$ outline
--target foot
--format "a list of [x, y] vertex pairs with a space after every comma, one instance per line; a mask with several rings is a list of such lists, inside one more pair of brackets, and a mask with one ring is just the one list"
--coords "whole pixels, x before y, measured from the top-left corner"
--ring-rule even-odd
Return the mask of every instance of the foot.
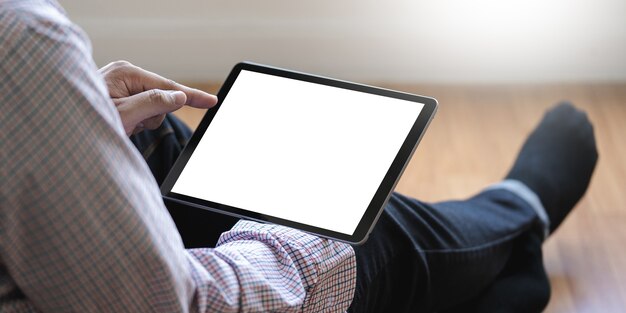
[[598, 158], [593, 128], [585, 113], [577, 109], [569, 103], [561, 103], [547, 112], [540, 123], [526, 140], [512, 168], [506, 178], [518, 180], [524, 183], [537, 194], [547, 212], [550, 222], [550, 230], [551, 234], [556, 229], [584, 194], [588, 186]]

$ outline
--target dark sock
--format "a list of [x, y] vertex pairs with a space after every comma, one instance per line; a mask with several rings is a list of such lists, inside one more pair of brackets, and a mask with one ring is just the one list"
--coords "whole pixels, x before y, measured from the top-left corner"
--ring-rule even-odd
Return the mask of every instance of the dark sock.
[[586, 191], [598, 157], [594, 135], [593, 127], [584, 112], [578, 110], [569, 103], [561, 103], [547, 112], [539, 124], [526, 140], [518, 156], [516, 161], [506, 178], [519, 180], [524, 183], [537, 194], [546, 210], [550, 220], [550, 229], [551, 233], [557, 228]]

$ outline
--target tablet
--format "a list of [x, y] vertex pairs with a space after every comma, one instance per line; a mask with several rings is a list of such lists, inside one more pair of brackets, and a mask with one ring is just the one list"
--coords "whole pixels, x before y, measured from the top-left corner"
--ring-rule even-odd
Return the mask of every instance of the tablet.
[[433, 116], [437, 107], [436, 99], [250, 63], [239, 63], [232, 70], [218, 94], [219, 101], [216, 106], [208, 111], [174, 165], [161, 187], [162, 195], [169, 200], [181, 203], [185, 206], [205, 209], [252, 220], [283, 225], [324, 237], [355, 244], [363, 243], [372, 229]]

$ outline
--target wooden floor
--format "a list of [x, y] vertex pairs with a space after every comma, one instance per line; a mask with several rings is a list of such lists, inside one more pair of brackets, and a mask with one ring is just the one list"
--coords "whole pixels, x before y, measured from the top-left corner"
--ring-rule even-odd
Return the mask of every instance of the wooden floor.
[[[552, 285], [553, 294], [547, 312], [626, 312], [626, 84], [615, 85], [483, 86], [426, 86], [377, 84], [385, 87], [436, 97], [440, 104], [439, 111], [397, 187], [397, 191], [428, 201], [468, 197], [488, 184], [499, 181], [508, 170], [523, 140], [539, 120], [545, 110], [560, 100], [570, 100], [577, 106], [587, 111], [595, 127], [600, 157], [589, 191], [560, 229], [544, 244], [544, 260]], [[184, 109], [178, 114], [192, 126], [196, 125], [204, 112], [193, 109]], [[215, 93], [217, 86], [209, 84], [195, 86]]]

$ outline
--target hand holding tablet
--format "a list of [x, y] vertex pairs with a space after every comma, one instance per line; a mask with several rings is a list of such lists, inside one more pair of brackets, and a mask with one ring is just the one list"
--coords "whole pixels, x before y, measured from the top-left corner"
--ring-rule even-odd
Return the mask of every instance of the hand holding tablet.
[[259, 221], [279, 224], [295, 228], [321, 236], [352, 243], [364, 242], [372, 228], [433, 115], [437, 105], [434, 99], [248, 63], [239, 63], [232, 71], [218, 94], [219, 101], [215, 108], [208, 111], [161, 187], [162, 194], [166, 198], [192, 206]]

